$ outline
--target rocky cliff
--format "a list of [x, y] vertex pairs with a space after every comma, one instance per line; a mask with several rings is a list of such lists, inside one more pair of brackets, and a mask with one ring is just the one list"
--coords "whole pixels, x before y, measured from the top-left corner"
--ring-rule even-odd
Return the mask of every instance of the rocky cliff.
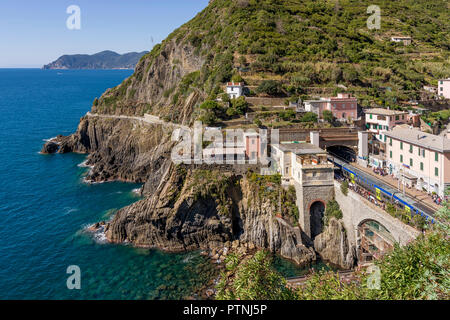
[[[158, 124], [153, 125], [127, 119], [116, 119], [98, 118], [85, 116], [81, 119], [76, 133], [69, 136], [60, 136], [46, 143], [41, 151], [43, 153], [65, 153], [72, 152], [89, 154], [85, 164], [92, 167], [85, 180], [96, 182], [111, 181], [116, 180], [142, 183], [158, 180], [167, 169], [169, 161], [171, 149], [174, 143], [170, 142], [172, 129]], [[151, 187], [148, 192], [152, 191]]]
[[284, 220], [276, 216], [276, 207], [269, 199], [260, 197], [246, 177], [237, 176], [231, 172], [224, 172], [212, 170], [192, 170], [188, 168], [171, 166], [149, 197], [119, 211], [112, 220], [106, 224], [106, 236], [113, 242], [130, 242], [137, 246], [154, 247], [170, 251], [179, 251], [222, 247], [225, 242], [237, 240], [246, 243], [250, 243], [262, 248], [266, 248], [300, 264], [312, 262], [316, 257], [313, 249], [306, 247], [303, 243], [300, 229], [292, 227]]
[[355, 265], [356, 257], [355, 247], [350, 244], [347, 237], [346, 230], [341, 220], [331, 218], [323, 233], [319, 234], [314, 240], [314, 248], [321, 258], [343, 269], [350, 269]]

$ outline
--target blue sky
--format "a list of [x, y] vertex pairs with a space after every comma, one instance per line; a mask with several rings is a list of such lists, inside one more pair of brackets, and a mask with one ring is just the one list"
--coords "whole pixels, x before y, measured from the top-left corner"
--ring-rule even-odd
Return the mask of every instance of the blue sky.
[[[39, 67], [56, 59], [63, 54], [71, 54], [84, 53], [90, 54], [105, 50], [112, 50], [120, 53], [149, 50], [163, 39], [175, 29], [191, 19], [208, 4], [209, 0], [58, 0], [0, 0], [0, 67]], [[65, 10], [71, 5], [78, 5], [81, 10], [81, 30], [69, 30], [66, 26], [66, 21], [69, 16]]]

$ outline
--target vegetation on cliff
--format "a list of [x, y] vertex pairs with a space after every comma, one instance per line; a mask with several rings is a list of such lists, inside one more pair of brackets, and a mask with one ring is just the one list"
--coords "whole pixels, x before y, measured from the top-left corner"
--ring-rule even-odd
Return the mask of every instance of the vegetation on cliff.
[[[364, 1], [354, 0], [331, 1], [293, 0], [214, 0], [194, 18], [176, 30], [166, 39], [141, 59], [133, 76], [121, 85], [106, 93], [99, 101], [98, 111], [111, 112], [116, 107], [123, 113], [151, 112], [175, 121], [189, 121], [193, 112], [203, 101], [214, 98], [223, 92], [224, 83], [232, 79], [243, 80], [251, 87], [258, 87], [259, 91], [294, 96], [305, 94], [312, 87], [330, 88], [334, 92], [338, 85], [344, 85], [360, 99], [362, 105], [376, 104], [396, 107], [397, 100], [416, 98], [417, 92], [425, 84], [436, 85], [438, 79], [450, 75], [449, 45], [450, 11], [445, 8], [446, 4], [439, 0]], [[368, 30], [366, 22], [369, 17], [366, 9], [371, 5], [379, 5], [381, 9], [381, 29]], [[392, 35], [405, 35], [413, 37], [413, 45], [407, 46], [389, 41]]]
[[[290, 294], [285, 292], [280, 293], [279, 287], [287, 282], [280, 279], [268, 262], [252, 265], [252, 273], [259, 276], [247, 275], [248, 267], [245, 263], [235, 266], [236, 270], [234, 278], [226, 277], [228, 292], [225, 288], [225, 280], [220, 283], [218, 298], [223, 299], [233, 298], [262, 299], [260, 298], [322, 300], [339, 299], [358, 300], [362, 299], [381, 300], [406, 300], [427, 299], [446, 300], [450, 299], [450, 245], [449, 240], [450, 205], [447, 201], [437, 215], [444, 221], [426, 234], [420, 236], [414, 241], [403, 247], [397, 246], [389, 253], [375, 263], [380, 272], [378, 287], [369, 285], [374, 280], [373, 275], [367, 272], [361, 271], [356, 274], [356, 280], [352, 282], [341, 281], [338, 274], [333, 272], [323, 272], [313, 273], [303, 286]], [[257, 282], [260, 286], [265, 285], [264, 291], [262, 288], [249, 286], [250, 292], [234, 290], [242, 283], [254, 283], [257, 279], [265, 277], [279, 280], [272, 282]], [[258, 296], [258, 292], [274, 292], [274, 297]]]

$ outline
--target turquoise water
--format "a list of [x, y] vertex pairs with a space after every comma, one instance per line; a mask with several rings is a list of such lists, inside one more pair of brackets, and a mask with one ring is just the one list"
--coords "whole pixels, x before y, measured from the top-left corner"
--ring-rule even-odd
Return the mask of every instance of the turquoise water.
[[[75, 131], [81, 117], [88, 111], [95, 97], [99, 97], [106, 89], [115, 86], [132, 73], [127, 70], [92, 71], [64, 71], [29, 69], [0, 69], [0, 271], [0, 299], [180, 299], [192, 296], [195, 290], [207, 284], [216, 272], [209, 260], [197, 253], [169, 254], [154, 250], [133, 248], [129, 246], [105, 244], [85, 231], [86, 226], [108, 218], [118, 209], [140, 199], [132, 190], [140, 185], [122, 183], [86, 184], [82, 181], [87, 169], [77, 166], [85, 160], [85, 156], [76, 154], [54, 155], [44, 155], [38, 154], [45, 140], [60, 134], [66, 135]], [[81, 270], [81, 290], [69, 290], [65, 284], [68, 276], [66, 272], [68, 265], [78, 265]], [[282, 259], [276, 259], [276, 267], [286, 276], [298, 275], [305, 272]]]
[[[44, 139], [61, 134], [69, 134], [76, 130], [80, 117], [89, 110], [94, 98], [100, 96], [107, 88], [115, 86], [132, 73], [127, 70], [93, 71], [61, 71], [30, 69], [0, 69], [0, 266], [0, 299], [179, 299], [191, 295], [194, 288], [204, 285], [210, 268], [207, 259], [195, 253], [181, 254], [170, 254], [118, 245], [101, 244], [83, 230], [87, 225], [107, 218], [118, 209], [140, 199], [131, 191], [139, 185], [119, 183], [109, 183], [89, 185], [82, 182], [86, 169], [78, 167], [86, 156], [73, 154], [61, 155], [39, 155]], [[78, 265], [81, 270], [81, 290], [68, 290], [66, 286], [67, 277], [66, 270], [69, 265]]]

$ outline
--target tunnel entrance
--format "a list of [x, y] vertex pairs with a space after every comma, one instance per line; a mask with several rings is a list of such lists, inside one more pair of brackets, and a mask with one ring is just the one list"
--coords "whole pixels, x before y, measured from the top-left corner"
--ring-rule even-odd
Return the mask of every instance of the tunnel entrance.
[[356, 160], [356, 152], [352, 148], [345, 146], [338, 145], [336, 146], [331, 146], [327, 148], [327, 152], [332, 156], [336, 156], [350, 162], [355, 162]]
[[323, 231], [323, 219], [325, 210], [325, 206], [323, 202], [321, 201], [316, 201], [311, 205], [310, 210], [310, 232], [312, 241], [313, 239]]

